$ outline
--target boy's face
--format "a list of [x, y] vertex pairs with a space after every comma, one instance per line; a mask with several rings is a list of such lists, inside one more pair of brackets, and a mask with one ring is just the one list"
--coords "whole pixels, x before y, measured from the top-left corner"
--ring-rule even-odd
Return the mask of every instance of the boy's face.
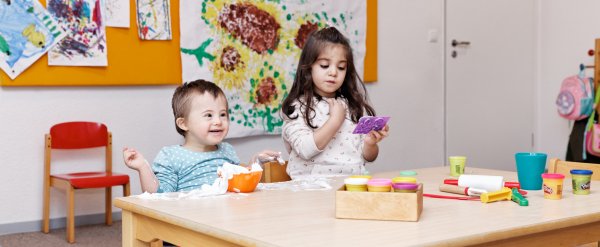
[[315, 88], [316, 93], [322, 96], [331, 98], [335, 97], [335, 93], [342, 85], [345, 78], [347, 67], [346, 52], [343, 46], [339, 44], [330, 44], [325, 47], [317, 59], [313, 64], [311, 68], [312, 70], [311, 74]]
[[194, 94], [192, 97], [190, 111], [186, 118], [179, 118], [177, 122], [180, 128], [186, 131], [185, 146], [201, 151], [211, 151], [215, 150], [217, 144], [221, 143], [228, 133], [229, 125], [229, 120], [227, 112], [227, 102], [224, 96], [220, 95], [216, 98], [211, 94], [206, 92], [203, 94]]

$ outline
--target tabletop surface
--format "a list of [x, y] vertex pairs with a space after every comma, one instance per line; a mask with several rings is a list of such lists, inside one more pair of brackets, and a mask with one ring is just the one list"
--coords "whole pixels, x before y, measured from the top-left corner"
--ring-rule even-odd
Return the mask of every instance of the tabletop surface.
[[[573, 195], [570, 181], [567, 177], [564, 181], [563, 200], [544, 200], [542, 191], [528, 191], [529, 206], [520, 206], [511, 201], [502, 201], [490, 203], [430, 198], [423, 198], [423, 211], [418, 222], [335, 219], [335, 190], [342, 184], [340, 179], [331, 182], [334, 189], [322, 191], [301, 191], [279, 190], [256, 191], [245, 195], [234, 194], [196, 199], [170, 200], [154, 200], [131, 197], [115, 199], [115, 205], [123, 209], [152, 217], [244, 245], [279, 246], [319, 246], [345, 245], [358, 246], [396, 243], [404, 245], [421, 245], [451, 244], [459, 245], [479, 243], [555, 229], [573, 225], [600, 221], [600, 183], [593, 180], [590, 195]], [[423, 183], [424, 193], [452, 195], [438, 191], [438, 187], [449, 174], [449, 167], [436, 167], [432, 168], [416, 169], [418, 182]], [[504, 181], [517, 181], [515, 172], [470, 168], [466, 172], [471, 174], [504, 176]], [[399, 171], [374, 174], [374, 177], [391, 178], [399, 175]]]

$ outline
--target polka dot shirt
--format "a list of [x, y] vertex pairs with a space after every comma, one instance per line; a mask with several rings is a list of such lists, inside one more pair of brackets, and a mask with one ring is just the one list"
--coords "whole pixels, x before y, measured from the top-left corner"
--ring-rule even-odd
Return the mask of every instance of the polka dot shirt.
[[212, 184], [217, 177], [217, 168], [222, 166], [224, 162], [228, 162], [232, 164], [239, 164], [240, 161], [233, 147], [229, 143], [222, 142], [216, 151], [206, 152], [197, 152], [186, 149], [180, 145], [175, 145], [163, 147], [158, 154], [153, 163], [152, 168], [159, 182], [159, 187], [157, 193], [168, 192], [187, 191], [200, 188], [204, 184]]

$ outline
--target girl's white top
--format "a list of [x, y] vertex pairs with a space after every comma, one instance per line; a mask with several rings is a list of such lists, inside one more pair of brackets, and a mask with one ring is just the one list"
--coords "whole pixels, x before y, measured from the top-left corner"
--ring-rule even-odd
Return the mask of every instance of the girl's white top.
[[[318, 149], [314, 140], [313, 134], [316, 129], [312, 129], [305, 123], [305, 119], [302, 115], [295, 119], [289, 119], [284, 114], [284, 121], [282, 137], [289, 155], [287, 170], [292, 179], [303, 176], [314, 175], [343, 175], [364, 174], [365, 170], [364, 166], [366, 162], [362, 155], [364, 140], [364, 135], [356, 134], [351, 133], [357, 125], [350, 120], [349, 111], [346, 109], [346, 116], [344, 121], [337, 133], [323, 150]], [[317, 98], [313, 98], [315, 103], [313, 106], [315, 110], [312, 123], [318, 130], [329, 118], [329, 105], [325, 99], [317, 102]], [[294, 102], [296, 110], [292, 116], [298, 114], [299, 101]], [[306, 110], [304, 106], [300, 109], [303, 115]], [[344, 100], [345, 107], [348, 109], [346, 100]]]

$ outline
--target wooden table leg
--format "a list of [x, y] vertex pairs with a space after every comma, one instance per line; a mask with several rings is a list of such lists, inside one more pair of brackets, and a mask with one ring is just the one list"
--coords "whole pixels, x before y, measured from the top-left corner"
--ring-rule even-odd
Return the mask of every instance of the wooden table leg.
[[150, 246], [150, 243], [146, 243], [137, 239], [136, 236], [136, 230], [137, 224], [134, 213], [124, 210], [122, 212], [122, 247], [131, 247]]

